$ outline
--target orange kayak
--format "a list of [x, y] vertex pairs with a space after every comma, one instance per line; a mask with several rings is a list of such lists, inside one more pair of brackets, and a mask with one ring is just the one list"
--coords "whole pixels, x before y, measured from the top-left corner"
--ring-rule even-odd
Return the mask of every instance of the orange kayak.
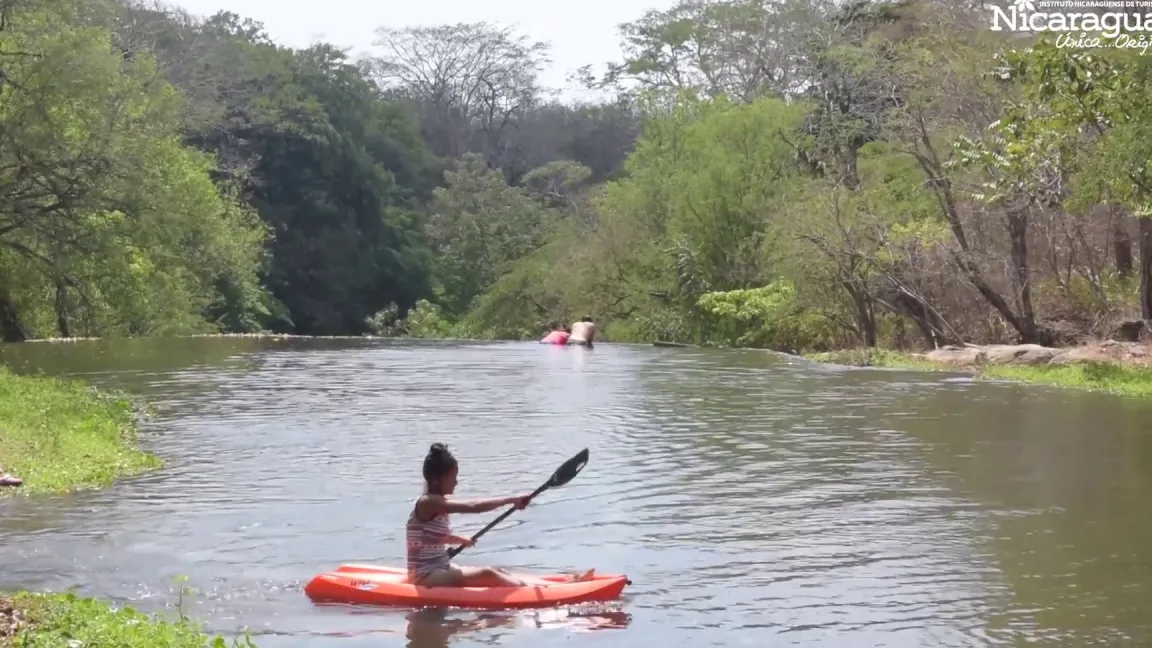
[[515, 587], [423, 587], [408, 584], [407, 570], [399, 568], [359, 564], [345, 564], [332, 571], [316, 575], [305, 587], [305, 594], [314, 602], [323, 602], [411, 607], [455, 607], [481, 609], [504, 609], [545, 607], [616, 599], [630, 582], [625, 575], [596, 575], [590, 579], [577, 582], [564, 582], [565, 575], [543, 575], [539, 578], [556, 581], [556, 585]]

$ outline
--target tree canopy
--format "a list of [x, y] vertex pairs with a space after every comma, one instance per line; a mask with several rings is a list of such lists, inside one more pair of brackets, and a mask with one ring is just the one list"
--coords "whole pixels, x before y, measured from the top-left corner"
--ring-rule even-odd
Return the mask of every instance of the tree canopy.
[[500, 25], [455, 23], [418, 28], [379, 25], [375, 51], [358, 60], [328, 43], [299, 50], [277, 46], [256, 21], [227, 12], [205, 17], [135, 0], [0, 0], [0, 333], [7, 342], [36, 337], [271, 331], [318, 335], [392, 334], [532, 338], [550, 323], [594, 314], [605, 338], [765, 346], [789, 350], [1015, 340], [1059, 345], [1084, 336], [1135, 335], [1152, 317], [1152, 179], [1147, 176], [1149, 63], [1131, 47], [1061, 48], [1048, 33], [1009, 39], [987, 29], [983, 9], [931, 0], [828, 2], [685, 0], [620, 27], [623, 59], [580, 73], [581, 82], [606, 97], [597, 103], [564, 102], [539, 81], [550, 47]]

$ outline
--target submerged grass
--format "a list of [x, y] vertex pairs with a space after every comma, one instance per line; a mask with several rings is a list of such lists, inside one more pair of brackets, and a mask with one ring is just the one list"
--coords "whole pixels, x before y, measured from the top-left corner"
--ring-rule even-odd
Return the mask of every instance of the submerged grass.
[[958, 367], [933, 362], [909, 353], [880, 349], [851, 349], [804, 356], [813, 361], [864, 367], [895, 368], [928, 371], [943, 371], [970, 374], [979, 379], [1005, 380], [1145, 398], [1152, 398], [1152, 368], [1139, 365], [1126, 365], [1096, 362], [1082, 362], [1057, 365], [995, 365], [983, 364], [970, 367]]
[[106, 486], [120, 477], [138, 474], [162, 466], [160, 458], [135, 448], [134, 405], [124, 396], [99, 392], [81, 380], [17, 375], [0, 367], [0, 465], [25, 480], [23, 487], [3, 489], [0, 493], [25, 492], [57, 492]]

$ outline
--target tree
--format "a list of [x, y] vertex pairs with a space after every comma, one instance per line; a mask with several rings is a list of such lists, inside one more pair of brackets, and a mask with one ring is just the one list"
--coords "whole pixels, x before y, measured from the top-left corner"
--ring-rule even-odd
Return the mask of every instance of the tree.
[[[275, 233], [267, 285], [287, 309], [291, 319], [278, 327], [306, 334], [359, 334], [367, 331], [365, 319], [389, 305], [397, 306], [401, 314], [430, 292], [427, 250], [421, 239], [417, 205], [431, 188], [431, 167], [413, 123], [393, 104], [383, 101], [374, 85], [340, 52], [326, 45], [295, 52], [277, 51], [279, 61], [248, 82], [274, 88], [272, 96], [240, 95], [239, 105], [228, 107], [233, 114], [246, 115], [225, 129], [218, 128], [196, 137], [200, 145], [243, 161], [251, 170], [245, 180], [247, 196]], [[253, 55], [264, 56], [261, 45]]]
[[539, 247], [555, 224], [559, 215], [518, 188], [508, 186], [499, 172], [487, 168], [480, 156], [468, 155], [445, 173], [445, 186], [436, 189], [429, 208], [428, 237], [438, 255], [438, 282], [442, 289], [441, 301], [449, 315], [458, 316], [465, 313], [475, 298], [486, 291], [511, 268], [511, 264]]
[[633, 101], [621, 96], [605, 103], [564, 104], [553, 102], [538, 105], [526, 113], [520, 121], [510, 145], [504, 168], [512, 183], [522, 182], [524, 172], [542, 167], [550, 163], [568, 160], [578, 163], [589, 170], [589, 180], [594, 183], [602, 183], [619, 175], [626, 159], [641, 131], [643, 118]]
[[599, 80], [592, 74], [590, 65], [581, 69], [581, 77], [585, 84], [595, 87], [637, 85], [644, 90], [696, 90], [710, 97], [724, 95], [736, 101], [750, 101], [767, 94], [782, 98], [796, 94], [804, 85], [804, 45], [807, 34], [824, 19], [829, 10], [819, 2], [748, 0], [681, 0], [668, 10], [649, 10], [640, 19], [620, 26], [625, 55], [623, 61], [609, 64], [607, 73]]
[[0, 263], [9, 282], [0, 293], [4, 335], [11, 341], [54, 329], [63, 337], [74, 334], [74, 324], [85, 335], [178, 333], [252, 324], [263, 293], [256, 278], [262, 263], [263, 227], [226, 187], [214, 187], [209, 175], [212, 160], [180, 144], [179, 96], [159, 75], [154, 61], [144, 53], [126, 60], [107, 29], [77, 19], [76, 8], [65, 2], [0, 7], [0, 222]]
[[[1012, 51], [1004, 60], [1009, 77], [1024, 87], [1025, 104], [1014, 106], [1004, 127], [1021, 142], [1021, 147], [1052, 149], [1051, 139], [1065, 147], [1061, 152], [1068, 158], [1071, 144], [1087, 150], [1077, 162], [1069, 206], [1082, 210], [1098, 202], [1121, 205], [1137, 216], [1139, 231], [1140, 279], [1139, 298], [1141, 320], [1152, 321], [1152, 173], [1146, 168], [1152, 149], [1149, 143], [1150, 93], [1145, 85], [1152, 76], [1152, 68], [1138, 54], [1121, 48], [1083, 51], [1063, 50], [1050, 41], [1042, 41], [1027, 49]], [[1117, 262], [1128, 256], [1121, 250]]]
[[419, 117], [424, 137], [434, 155], [457, 158], [466, 153], [478, 153], [491, 167], [505, 167], [512, 135], [527, 111], [535, 105], [541, 91], [536, 77], [542, 66], [549, 62], [546, 44], [515, 35], [510, 28], [496, 28], [484, 22], [431, 27], [379, 28], [377, 44], [383, 51], [368, 61], [374, 77], [393, 96], [410, 102]]

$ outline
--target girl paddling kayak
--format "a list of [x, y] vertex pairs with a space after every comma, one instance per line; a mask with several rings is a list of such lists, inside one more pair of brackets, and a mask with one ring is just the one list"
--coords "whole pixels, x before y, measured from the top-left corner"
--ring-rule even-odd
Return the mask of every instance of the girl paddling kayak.
[[[407, 562], [410, 583], [426, 587], [452, 586], [462, 587], [541, 586], [554, 585], [558, 582], [528, 576], [514, 575], [494, 567], [468, 567], [452, 563], [445, 548], [449, 544], [472, 545], [471, 539], [452, 535], [449, 515], [453, 513], [483, 513], [508, 505], [515, 505], [518, 510], [528, 505], [530, 499], [527, 495], [479, 500], [463, 501], [451, 499], [458, 482], [458, 462], [443, 443], [434, 443], [422, 463], [426, 490], [417, 500], [406, 524]], [[583, 580], [591, 577], [593, 571], [571, 580]]]

